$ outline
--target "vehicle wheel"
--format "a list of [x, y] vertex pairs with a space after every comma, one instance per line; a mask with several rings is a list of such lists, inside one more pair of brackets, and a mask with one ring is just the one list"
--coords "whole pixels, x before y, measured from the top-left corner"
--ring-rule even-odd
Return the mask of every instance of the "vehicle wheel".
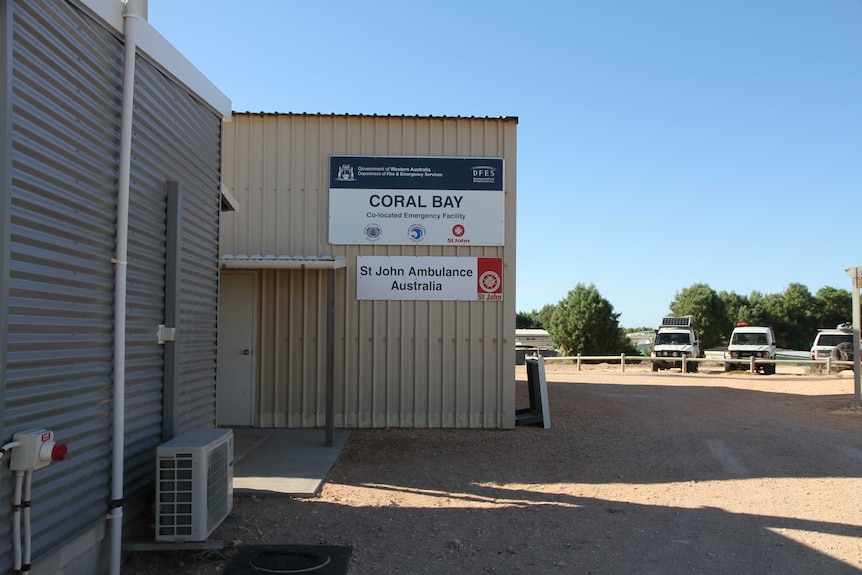
[[651, 368], [653, 372], [657, 372], [659, 369], [659, 368], [656, 362], [652, 362], [651, 364]]
[[774, 375], [776, 372], [776, 364], [768, 364], [764, 366], [764, 374], [767, 375]]
[[689, 371], [693, 373], [697, 373], [698, 372], [699, 364], [696, 362], [692, 362], [689, 366]]
[[735, 366], [734, 364], [726, 363], [724, 365], [724, 370], [725, 372], [729, 372], [734, 370]]
[[852, 343], [848, 342], [843, 342], [834, 347], [834, 359], [841, 361], [853, 361], [853, 350]]

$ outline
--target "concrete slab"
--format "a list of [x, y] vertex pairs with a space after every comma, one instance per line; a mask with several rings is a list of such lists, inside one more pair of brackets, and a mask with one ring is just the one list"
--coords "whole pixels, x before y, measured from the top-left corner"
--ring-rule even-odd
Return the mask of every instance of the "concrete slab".
[[234, 476], [233, 485], [235, 494], [254, 494], [260, 496], [276, 496], [311, 497], [319, 492], [328, 473], [347, 441], [350, 431], [341, 429], [334, 430], [332, 447], [325, 446], [325, 429], [260, 429], [234, 428]]

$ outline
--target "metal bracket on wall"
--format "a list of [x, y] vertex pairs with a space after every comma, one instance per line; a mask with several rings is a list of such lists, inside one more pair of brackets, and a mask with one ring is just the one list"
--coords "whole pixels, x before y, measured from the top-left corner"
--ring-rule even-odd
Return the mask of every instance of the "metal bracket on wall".
[[168, 342], [176, 341], [176, 328], [172, 327], [167, 327], [162, 323], [158, 328], [157, 335], [158, 339], [158, 343], [163, 345]]

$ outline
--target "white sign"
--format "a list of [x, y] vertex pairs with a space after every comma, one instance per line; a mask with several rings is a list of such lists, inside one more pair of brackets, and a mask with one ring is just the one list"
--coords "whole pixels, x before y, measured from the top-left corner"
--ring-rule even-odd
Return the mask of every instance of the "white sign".
[[471, 301], [503, 301], [502, 272], [502, 258], [411, 256], [357, 256], [357, 300], [448, 300]]
[[340, 245], [408, 245], [419, 244], [430, 245], [503, 246], [505, 241], [505, 201], [503, 160], [499, 158], [402, 157], [331, 156], [330, 161], [329, 219], [329, 243]]
[[428, 245], [459, 245], [504, 246], [504, 192], [473, 191], [457, 192], [401, 190], [330, 189], [329, 241], [333, 244]]

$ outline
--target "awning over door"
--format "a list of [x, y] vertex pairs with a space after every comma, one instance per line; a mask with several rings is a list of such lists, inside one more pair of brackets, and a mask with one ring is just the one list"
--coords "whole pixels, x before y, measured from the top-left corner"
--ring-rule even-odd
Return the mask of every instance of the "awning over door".
[[345, 257], [317, 256], [287, 256], [232, 255], [220, 257], [220, 267], [224, 269], [305, 269], [332, 270], [345, 268], [347, 263]]

